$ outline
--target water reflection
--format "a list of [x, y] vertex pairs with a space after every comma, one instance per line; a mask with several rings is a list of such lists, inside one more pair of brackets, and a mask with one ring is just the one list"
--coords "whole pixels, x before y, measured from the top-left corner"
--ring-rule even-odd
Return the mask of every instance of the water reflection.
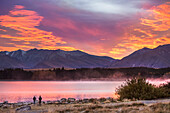
[[[70, 97], [78, 99], [87, 98], [91, 98], [110, 97], [115, 97], [114, 92], [117, 87], [121, 85], [124, 81], [110, 81], [112, 82], [104, 81], [94, 81], [96, 82], [88, 81], [68, 82], [40, 81], [17, 81], [13, 82], [5, 81], [4, 82], [0, 82], [0, 102], [6, 101], [7, 100], [9, 102], [17, 102], [28, 101], [32, 101], [33, 96], [35, 96], [38, 98], [39, 95], [41, 95], [43, 99], [43, 101], [51, 100], [55, 100], [63, 98], [68, 98]], [[158, 84], [159, 83], [158, 81], [154, 82], [154, 83]], [[151, 82], [150, 79], [149, 82]]]
[[56, 100], [62, 98], [68, 98], [70, 97], [78, 99], [83, 98], [90, 98], [109, 97], [113, 97], [114, 92], [116, 87], [117, 87], [124, 82], [123, 81], [105, 82], [62, 82], [58, 82], [38, 81], [21, 81], [18, 81], [14, 82], [0, 82], [0, 102], [7, 100], [10, 102], [30, 101], [32, 101], [32, 97], [34, 96], [38, 97], [40, 95], [42, 96], [44, 101], [51, 100]]

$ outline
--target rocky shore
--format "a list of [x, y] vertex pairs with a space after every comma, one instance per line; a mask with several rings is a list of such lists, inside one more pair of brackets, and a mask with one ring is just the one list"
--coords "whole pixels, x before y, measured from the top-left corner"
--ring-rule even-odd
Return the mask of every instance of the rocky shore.
[[63, 98], [62, 99], [54, 101], [48, 101], [44, 102], [44, 100], [40, 106], [37, 101], [35, 105], [31, 102], [23, 102], [13, 103], [9, 103], [6, 101], [2, 103], [0, 103], [0, 113], [66, 113], [80, 113], [78, 112], [85, 113], [99, 113], [97, 112], [104, 113], [131, 113], [129, 112], [134, 113], [158, 113], [156, 112], [166, 113], [170, 112], [170, 99], [149, 100], [132, 101], [127, 99], [122, 100], [124, 101], [119, 101], [112, 98], [103, 98], [97, 99], [91, 98], [93, 99], [87, 99], [77, 100], [73, 98], [67, 98], [69, 99]]

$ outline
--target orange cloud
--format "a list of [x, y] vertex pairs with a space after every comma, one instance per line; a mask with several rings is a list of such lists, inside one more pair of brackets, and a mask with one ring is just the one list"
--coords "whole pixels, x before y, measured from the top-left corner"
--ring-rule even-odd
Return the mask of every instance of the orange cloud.
[[26, 8], [24, 6], [20, 5], [15, 5], [15, 7], [13, 8], [17, 9], [21, 9]]
[[121, 54], [127, 51], [125, 50], [127, 49], [121, 48], [113, 48], [111, 52], [110, 50], [110, 53], [115, 54]]
[[151, 12], [150, 17], [152, 17], [152, 19], [150, 19], [142, 18], [141, 21], [142, 21], [141, 24], [152, 27], [153, 30], [158, 31], [164, 31], [169, 30], [170, 26], [170, 2], [166, 2], [168, 3], [155, 7], [154, 6], [151, 10], [152, 14]]
[[0, 31], [6, 32], [6, 30], [2, 29], [0, 29]]
[[131, 27], [128, 28], [127, 33], [125, 33], [125, 37], [123, 41], [122, 41], [114, 47], [110, 53], [113, 53], [113, 57], [120, 58], [124, 57], [124, 56], [129, 54], [133, 51], [143, 48], [143, 47], [154, 48], [160, 45], [167, 44], [169, 44], [170, 42], [170, 2], [167, 2], [167, 3], [157, 6], [152, 7], [150, 10], [148, 10], [146, 14], [149, 14], [147, 15], [142, 15], [146, 18], [141, 18], [140, 21], [140, 23], [137, 23]]
[[[108, 54], [108, 50], [101, 46], [103, 45], [96, 45], [97, 42], [92, 42], [94, 41], [83, 43], [85, 44], [79, 43], [75, 43], [75, 41], [70, 38], [67, 41], [72, 44], [68, 44], [73, 46], [75, 47], [66, 46], [67, 42], [63, 41], [62, 37], [58, 37], [54, 36], [52, 32], [48, 32], [37, 28], [40, 24], [41, 21], [43, 26], [53, 27], [56, 26], [56, 28], [60, 29], [64, 31], [70, 29], [83, 35], [89, 34], [94, 36], [97, 37], [102, 35], [103, 37], [104, 38], [99, 37], [99, 41], [100, 39], [104, 41], [106, 40], [104, 36], [107, 35], [111, 36], [112, 35], [108, 33], [103, 31], [99, 28], [91, 27], [87, 27], [87, 25], [82, 26], [80, 30], [80, 28], [76, 23], [75, 21], [68, 19], [70, 18], [65, 18], [59, 15], [57, 15], [57, 22], [54, 18], [54, 21], [50, 21], [47, 16], [47, 18], [43, 20], [44, 17], [40, 16], [37, 12], [29, 10], [26, 10], [24, 6], [19, 5], [15, 5], [14, 9], [10, 11], [8, 15], [1, 15], [0, 18], [0, 26], [2, 26], [8, 29], [5, 34], [0, 34], [0, 38], [4, 38], [7, 39], [3, 42], [7, 44], [4, 46], [0, 46], [0, 49], [5, 51], [7, 50], [14, 51], [12, 50], [22, 49], [27, 50], [31, 48], [46, 49], [54, 50], [56, 49], [60, 49], [68, 51], [77, 50], [77, 48], [82, 51], [86, 50], [89, 54], [102, 55], [103, 57], [103, 55], [107, 56]], [[12, 47], [6, 47], [9, 43], [8, 44], [9, 39], [11, 41]], [[59, 42], [60, 46], [56, 46]], [[13, 31], [12, 32], [9, 30], [15, 30], [15, 32]], [[0, 29], [0, 31], [6, 31], [1, 29]], [[62, 47], [61, 44], [65, 44]]]
[[[58, 43], [62, 44], [66, 44], [66, 42], [61, 39], [63, 38], [54, 36], [52, 32], [48, 32], [43, 30], [38, 29], [37, 26], [39, 26], [41, 21], [42, 21], [43, 17], [39, 15], [34, 11], [26, 10], [24, 10], [24, 6], [18, 5], [16, 5], [13, 10], [10, 11], [8, 15], [1, 15], [0, 18], [0, 26], [7, 27], [5, 28], [10, 28], [11, 30], [15, 30], [15, 33], [10, 33], [10, 30], [6, 31], [7, 30], [1, 30], [0, 28], [0, 31], [3, 31], [7, 33], [5, 34], [0, 34], [0, 37], [3, 38], [9, 39], [12, 41], [21, 41], [25, 42], [21, 45], [17, 44], [14, 45], [17, 47], [10, 48], [8, 49], [12, 50], [28, 48], [28, 49], [33, 48], [39, 48], [43, 49], [44, 48], [48, 48], [55, 49]], [[67, 47], [69, 48], [72, 50], [74, 49], [71, 47]], [[30, 44], [34, 42], [34, 43], [37, 43], [33, 45]], [[9, 50], [5, 48], [3, 48], [6, 50]], [[3, 49], [2, 45], [1, 48]], [[5, 41], [4, 43], [6, 43]]]

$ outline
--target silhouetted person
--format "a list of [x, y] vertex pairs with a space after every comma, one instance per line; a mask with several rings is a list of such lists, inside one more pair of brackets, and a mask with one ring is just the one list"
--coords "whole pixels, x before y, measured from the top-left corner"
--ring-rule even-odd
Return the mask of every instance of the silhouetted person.
[[63, 66], [61, 70], [65, 70]]
[[39, 96], [39, 105], [41, 105], [42, 98], [43, 97]]
[[35, 95], [33, 98], [34, 104], [35, 104], [36, 99]]

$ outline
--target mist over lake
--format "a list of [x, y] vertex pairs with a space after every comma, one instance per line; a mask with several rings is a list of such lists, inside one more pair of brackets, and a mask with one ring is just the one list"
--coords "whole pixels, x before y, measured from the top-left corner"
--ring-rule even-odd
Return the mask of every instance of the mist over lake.
[[[62, 98], [73, 98], [77, 99], [92, 98], [97, 98], [106, 97], [104, 98], [111, 97], [116, 98], [115, 91], [116, 88], [125, 82], [126, 81], [1, 81], [0, 84], [0, 102], [8, 101], [9, 102], [19, 102], [32, 101], [33, 96], [35, 96], [38, 98], [39, 95], [41, 95], [43, 99], [43, 101], [48, 101], [48, 100], [52, 101], [54, 100], [58, 100]], [[153, 80], [149, 80], [150, 83], [157, 85], [170, 81], [170, 79], [164, 80], [160, 80], [157, 79]]]

